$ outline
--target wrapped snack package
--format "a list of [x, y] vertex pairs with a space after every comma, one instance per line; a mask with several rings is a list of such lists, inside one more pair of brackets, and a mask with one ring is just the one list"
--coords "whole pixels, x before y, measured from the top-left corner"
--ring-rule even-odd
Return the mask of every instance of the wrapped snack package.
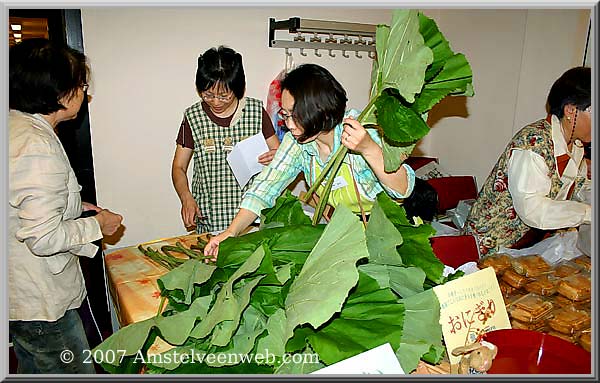
[[558, 282], [557, 292], [565, 297], [574, 301], [581, 301], [585, 300], [590, 299], [591, 293], [591, 282], [589, 273], [580, 273], [569, 276], [562, 279]]
[[561, 278], [569, 276], [573, 274], [576, 274], [586, 269], [581, 265], [571, 260], [565, 260], [567, 261], [562, 261], [555, 265], [554, 270], [554, 276]]
[[555, 294], [557, 288], [557, 284], [560, 279], [552, 275], [542, 275], [537, 277], [531, 282], [525, 285], [525, 290], [532, 293], [535, 293], [542, 296], [549, 296]]
[[487, 267], [492, 267], [497, 275], [502, 275], [504, 272], [512, 267], [511, 263], [512, 257], [507, 254], [503, 253], [496, 253], [480, 259], [478, 266], [481, 270]]
[[524, 275], [527, 277], [536, 277], [548, 272], [551, 270], [551, 266], [539, 255], [536, 254], [532, 255], [528, 255], [520, 257], [514, 258], [511, 261], [513, 269], [519, 274]]
[[549, 313], [553, 308], [553, 304], [548, 299], [533, 293], [530, 293], [525, 295], [520, 299], [512, 303], [508, 309], [511, 318], [527, 323], [536, 322]]
[[583, 331], [582, 332], [578, 338], [578, 342], [586, 351], [591, 352], [591, 329], [587, 329]]
[[582, 255], [573, 259], [574, 262], [582, 266], [587, 270], [585, 271], [591, 271], [591, 257], [590, 257], [586, 255]]
[[563, 307], [554, 311], [553, 317], [546, 322], [550, 328], [558, 332], [569, 335], [572, 335], [577, 332], [590, 327], [591, 321], [591, 316], [584, 310], [579, 310], [572, 307]]
[[531, 279], [523, 275], [519, 274], [512, 269], [507, 269], [502, 275], [501, 280], [511, 286], [515, 288], [521, 288], [531, 281]]

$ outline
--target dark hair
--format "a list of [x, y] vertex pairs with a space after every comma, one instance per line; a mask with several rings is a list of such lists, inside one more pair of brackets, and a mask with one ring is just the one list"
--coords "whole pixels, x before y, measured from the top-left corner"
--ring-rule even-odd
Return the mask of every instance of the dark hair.
[[407, 218], [412, 222], [412, 218], [417, 216], [426, 221], [432, 221], [435, 216], [438, 212], [438, 195], [435, 189], [427, 181], [417, 177], [416, 176], [413, 191], [410, 196], [404, 199], [403, 204]]
[[65, 108], [60, 101], [64, 98], [68, 99], [74, 96], [79, 87], [87, 82], [89, 72], [84, 54], [67, 46], [59, 45], [42, 38], [34, 38], [25, 40], [9, 48], [9, 107], [27, 113], [47, 115]]
[[591, 105], [591, 69], [588, 67], [575, 67], [568, 70], [557, 79], [552, 86], [547, 99], [547, 106], [548, 112], [557, 116], [560, 120], [564, 115], [564, 107], [567, 105], [574, 105], [579, 110], [583, 110]]
[[304, 141], [318, 133], [331, 131], [337, 125], [342, 122], [345, 112], [347, 99], [345, 90], [329, 71], [322, 67], [314, 64], [303, 64], [288, 73], [281, 83], [281, 89], [289, 92], [294, 99], [294, 105], [292, 113], [295, 122], [303, 128], [304, 132], [297, 140]]
[[198, 65], [195, 83], [198, 92], [206, 91], [218, 83], [222, 84], [227, 90], [231, 90], [234, 94], [236, 98], [240, 99], [244, 96], [246, 85], [245, 75], [241, 55], [232, 49], [224, 46], [220, 46], [217, 48], [210, 48], [198, 57]]

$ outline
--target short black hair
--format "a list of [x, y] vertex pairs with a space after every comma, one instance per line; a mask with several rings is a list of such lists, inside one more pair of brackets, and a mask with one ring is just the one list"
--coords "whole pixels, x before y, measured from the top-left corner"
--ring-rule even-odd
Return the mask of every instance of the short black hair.
[[327, 69], [315, 64], [302, 64], [288, 73], [281, 83], [281, 89], [289, 92], [294, 99], [294, 105], [292, 113], [295, 122], [303, 128], [304, 133], [297, 139], [302, 142], [321, 132], [326, 132], [330, 131], [343, 121], [347, 101], [346, 92], [342, 86]]
[[417, 216], [426, 221], [432, 221], [438, 212], [438, 195], [435, 189], [427, 181], [417, 177], [415, 177], [415, 184], [412, 192], [403, 202], [403, 206], [405, 210], [407, 218], [412, 222], [412, 218]]
[[198, 57], [198, 67], [197, 67], [195, 84], [198, 92], [203, 92], [211, 88], [217, 83], [222, 84], [228, 90], [232, 91], [236, 98], [240, 99], [244, 96], [246, 85], [245, 75], [242, 60], [242, 56], [233, 49], [220, 45], [222, 46], [210, 48]]
[[89, 72], [84, 54], [63, 44], [57, 44], [43, 38], [33, 38], [24, 40], [10, 48], [9, 53], [9, 107], [26, 113], [47, 115], [65, 108], [61, 103], [61, 99], [73, 97], [79, 88], [87, 82]]
[[585, 110], [591, 103], [591, 69], [588, 67], [574, 67], [563, 73], [553, 84], [547, 98], [547, 108], [549, 113], [555, 115], [560, 119], [564, 116], [564, 107], [567, 105], [574, 105], [579, 110]]

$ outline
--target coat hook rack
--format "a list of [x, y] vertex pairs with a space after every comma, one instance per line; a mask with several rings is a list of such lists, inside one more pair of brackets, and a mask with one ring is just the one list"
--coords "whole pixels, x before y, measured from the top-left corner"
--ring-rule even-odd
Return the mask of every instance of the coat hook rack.
[[[355, 52], [356, 58], [363, 58], [358, 52], [367, 52], [369, 58], [375, 58], [376, 49], [375, 45], [376, 25], [346, 22], [305, 19], [297, 17], [293, 17], [286, 20], [277, 21], [273, 18], [269, 18], [269, 34], [268, 39], [269, 47], [291, 49], [299, 49], [302, 56], [307, 56], [303, 49], [313, 49], [316, 56], [321, 57], [319, 50], [328, 50], [331, 57], [337, 56], [331, 52], [335, 50], [342, 51], [341, 55], [346, 58], [351, 57], [346, 52]], [[275, 32], [282, 29], [295, 36], [291, 40], [282, 40], [276, 39]]]

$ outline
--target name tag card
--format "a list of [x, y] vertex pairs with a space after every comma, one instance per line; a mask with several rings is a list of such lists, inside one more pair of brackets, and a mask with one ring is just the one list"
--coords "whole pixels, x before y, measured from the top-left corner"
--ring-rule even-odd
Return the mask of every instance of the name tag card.
[[493, 268], [489, 267], [433, 288], [440, 303], [440, 322], [451, 366], [457, 364], [462, 356], [455, 356], [451, 354], [453, 349], [477, 341], [478, 336], [486, 332], [501, 329], [511, 329], [511, 324], [506, 309], [503, 297]]

